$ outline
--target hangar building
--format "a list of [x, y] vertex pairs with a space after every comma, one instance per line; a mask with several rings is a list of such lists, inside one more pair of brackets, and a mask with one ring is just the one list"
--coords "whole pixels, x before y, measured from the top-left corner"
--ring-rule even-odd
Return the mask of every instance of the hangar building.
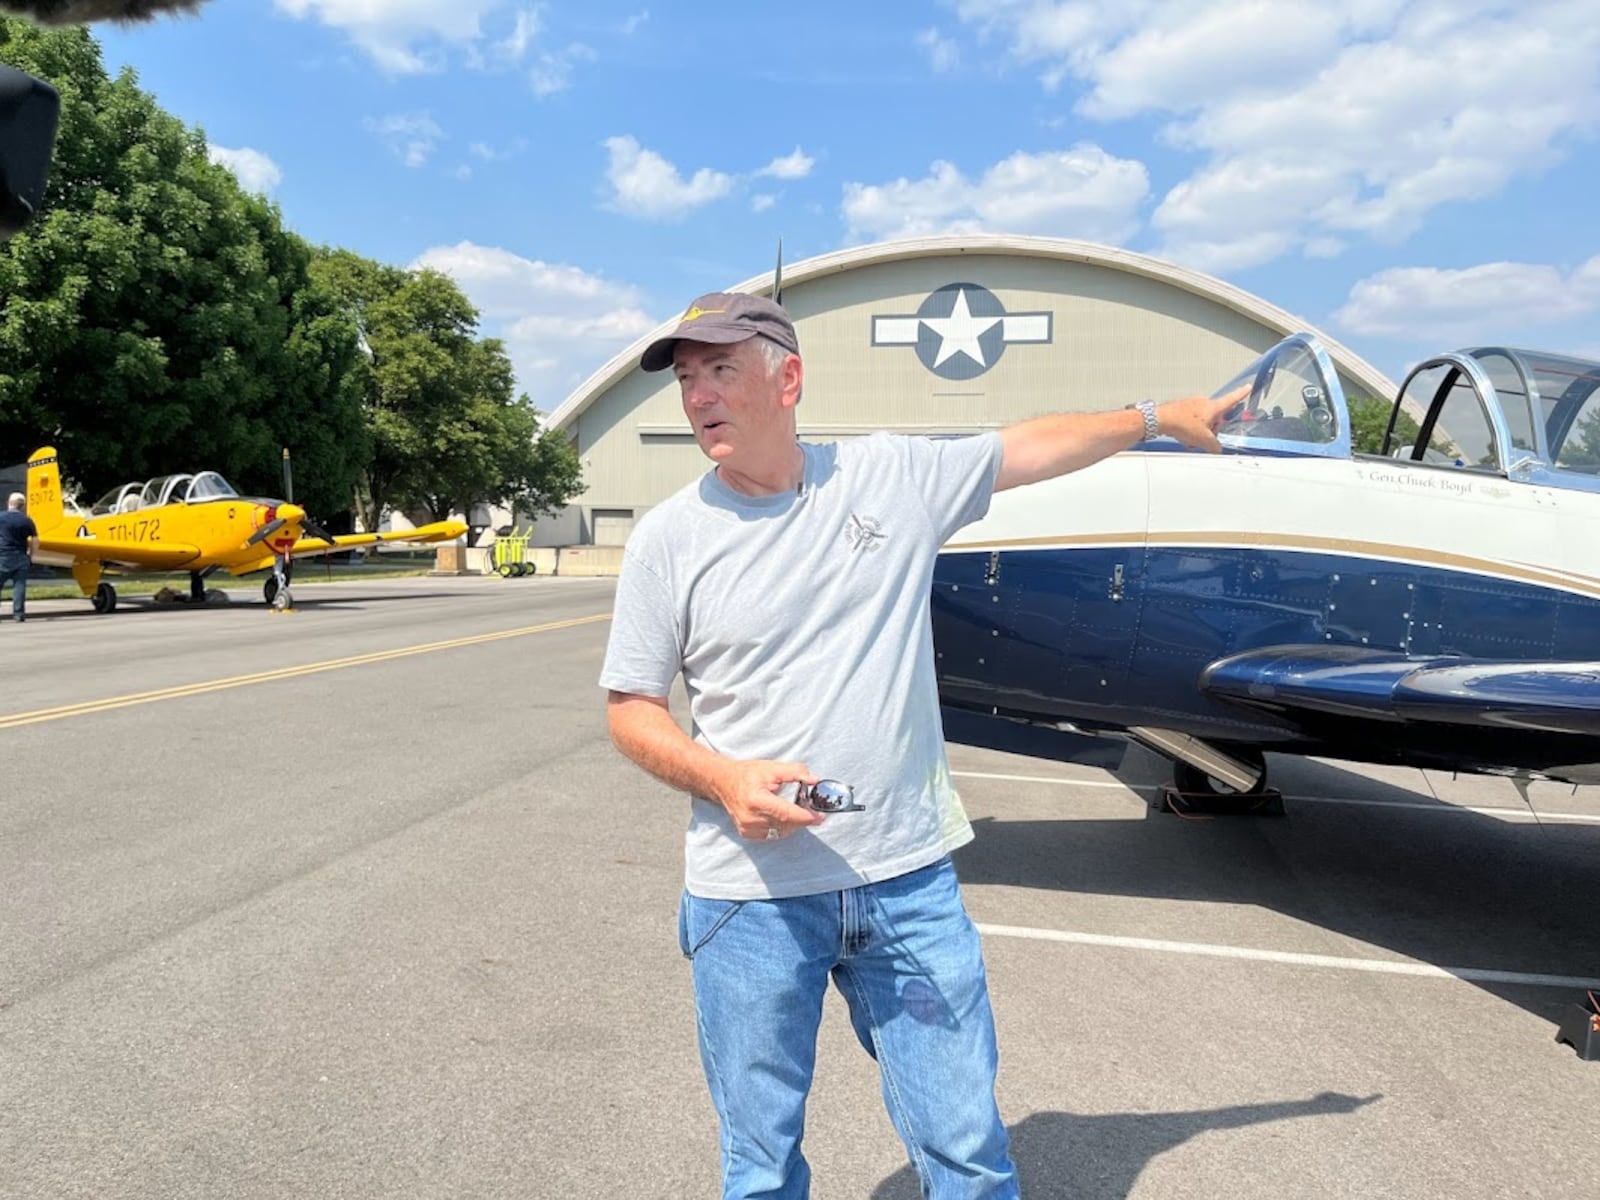
[[[784, 267], [782, 299], [796, 324], [806, 371], [797, 417], [801, 438], [826, 442], [881, 430], [931, 434], [970, 434], [1050, 411], [1094, 410], [1213, 391], [1283, 336], [1309, 327], [1289, 313], [1217, 279], [1144, 255], [1084, 242], [1010, 235], [956, 235], [878, 243], [827, 254]], [[709, 469], [689, 430], [671, 373], [644, 374], [637, 362], [646, 344], [676, 327], [676, 316], [597, 370], [550, 418], [550, 427], [567, 430], [582, 459], [587, 490], [560, 517], [537, 524], [532, 544], [544, 546], [621, 546], [640, 515]], [[1348, 393], [1392, 398], [1395, 385], [1372, 367], [1320, 332]], [[727, 290], [770, 294], [774, 278], [769, 273]]]

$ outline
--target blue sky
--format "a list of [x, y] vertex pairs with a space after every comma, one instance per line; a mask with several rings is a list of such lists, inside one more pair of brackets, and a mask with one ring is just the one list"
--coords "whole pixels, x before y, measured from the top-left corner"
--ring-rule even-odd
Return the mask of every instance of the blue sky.
[[1600, 29], [1591, 0], [1344, 0], [902, 0], [743, 5], [493, 0], [212, 0], [197, 18], [98, 30], [110, 69], [130, 66], [167, 109], [200, 128], [246, 185], [271, 195], [300, 234], [400, 265], [433, 265], [453, 275], [484, 312], [484, 332], [505, 338], [523, 387], [548, 411], [605, 359], [697, 296], [770, 270], [780, 235], [789, 261], [893, 236], [975, 230], [1083, 238], [1160, 256], [1229, 280], [1325, 329], [1396, 379], [1426, 353], [1490, 340], [1600, 356], [1600, 166]]

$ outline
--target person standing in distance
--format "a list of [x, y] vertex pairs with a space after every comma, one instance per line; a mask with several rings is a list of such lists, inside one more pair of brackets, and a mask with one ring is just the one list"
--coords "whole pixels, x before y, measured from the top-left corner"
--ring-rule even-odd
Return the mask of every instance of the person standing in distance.
[[[608, 725], [617, 748], [648, 773], [691, 796], [678, 939], [691, 968], [702, 1063], [719, 1120], [723, 1197], [804, 1200], [811, 1177], [801, 1142], [824, 996], [830, 976], [846, 1000], [856, 1037], [878, 1064], [885, 1103], [923, 1187], [935, 1199], [1017, 1197], [1016, 1173], [994, 1095], [998, 1056], [979, 938], [965, 910], [949, 853], [973, 838], [947, 765], [932, 653], [930, 594], [935, 556], [953, 533], [985, 514], [992, 493], [1083, 468], [1158, 432], [1215, 452], [1221, 415], [1239, 400], [1194, 397], [1132, 410], [1046, 416], [978, 436], [944, 439], [879, 434], [833, 445], [799, 442], [796, 418], [804, 374], [796, 331], [784, 308], [760, 296], [715, 293], [696, 299], [673, 332], [645, 349], [644, 371], [674, 370], [687, 420], [713, 468], [639, 521], [624, 554], [601, 685], [608, 690]], [[778, 789], [822, 777], [849, 783], [865, 810], [825, 816], [796, 804]], [[670, 715], [668, 692], [681, 673], [689, 699], [692, 737]]]
[[25, 621], [26, 584], [33, 554], [37, 552], [39, 541], [36, 525], [24, 510], [25, 496], [20, 493], [13, 493], [9, 496], [6, 510], [0, 514], [0, 596], [7, 581], [12, 585], [12, 609], [14, 621]]

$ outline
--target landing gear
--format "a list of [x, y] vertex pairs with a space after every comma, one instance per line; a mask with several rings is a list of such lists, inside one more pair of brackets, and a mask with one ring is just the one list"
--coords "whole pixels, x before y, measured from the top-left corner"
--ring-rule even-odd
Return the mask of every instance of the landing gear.
[[292, 594], [289, 586], [292, 573], [292, 560], [280, 558], [274, 564], [274, 573], [265, 582], [263, 588], [264, 598], [272, 610], [280, 612], [292, 610], [293, 606]]
[[1173, 764], [1173, 783], [1164, 792], [1161, 806], [1179, 814], [1199, 812], [1216, 815], [1262, 813], [1282, 814], [1281, 793], [1268, 786], [1264, 755], [1255, 750], [1229, 751], [1233, 757], [1257, 772], [1256, 784], [1247, 790], [1241, 790], [1211, 776], [1191, 764], [1180, 761]]
[[204, 582], [204, 575], [199, 572], [190, 571], [190, 587], [189, 602], [196, 604], [204, 604], [206, 600], [206, 590]]
[[100, 582], [92, 595], [92, 603], [95, 613], [106, 614], [114, 611], [117, 605], [117, 594], [115, 588], [107, 582]]
[[289, 587], [287, 579], [281, 579], [276, 573], [264, 581], [263, 592], [264, 598], [269, 606], [276, 611], [285, 611], [293, 607], [292, 594]]

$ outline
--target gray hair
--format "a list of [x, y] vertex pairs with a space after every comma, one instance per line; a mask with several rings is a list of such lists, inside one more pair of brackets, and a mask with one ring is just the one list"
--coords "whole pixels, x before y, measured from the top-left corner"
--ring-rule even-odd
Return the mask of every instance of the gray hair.
[[8, 498], [8, 508], [15, 510], [22, 509], [26, 501], [24, 494], [17, 492], [12, 492]]
[[779, 374], [787, 358], [792, 352], [766, 337], [758, 336], [753, 339], [766, 366], [769, 379], [775, 379]]
[[769, 376], [777, 374], [791, 352], [775, 342], [765, 337], [757, 336], [754, 340], [767, 366]]

